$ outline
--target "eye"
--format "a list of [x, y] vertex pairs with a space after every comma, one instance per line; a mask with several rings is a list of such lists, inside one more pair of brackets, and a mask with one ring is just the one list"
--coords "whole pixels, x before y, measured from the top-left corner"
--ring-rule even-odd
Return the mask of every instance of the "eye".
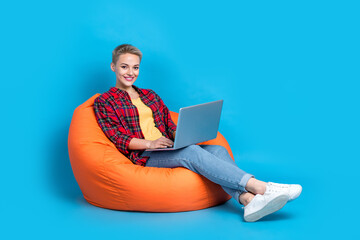
[[123, 69], [126, 69], [126, 66], [119, 66]]
[[138, 70], [140, 68], [138, 67], [134, 67], [135, 70]]

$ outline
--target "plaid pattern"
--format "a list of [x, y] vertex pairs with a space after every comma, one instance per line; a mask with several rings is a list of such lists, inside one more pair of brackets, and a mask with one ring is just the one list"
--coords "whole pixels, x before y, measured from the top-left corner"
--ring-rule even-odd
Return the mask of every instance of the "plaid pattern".
[[[110, 90], [97, 97], [94, 102], [94, 109], [97, 121], [99, 125], [107, 137], [114, 143], [118, 150], [131, 160], [135, 164], [144, 166], [149, 157], [140, 157], [143, 151], [144, 150], [129, 150], [128, 146], [132, 138], [137, 138], [144, 139], [144, 137], [140, 127], [139, 116], [136, 106], [132, 104], [130, 97], [126, 91], [119, 89], [115, 87], [111, 87]], [[158, 95], [153, 90], [137, 88], [134, 84], [133, 88], [138, 92], [143, 103], [149, 107], [152, 111], [155, 125], [163, 135], [163, 136], [173, 140], [173, 134], [176, 130], [176, 126], [171, 118], [169, 110]]]

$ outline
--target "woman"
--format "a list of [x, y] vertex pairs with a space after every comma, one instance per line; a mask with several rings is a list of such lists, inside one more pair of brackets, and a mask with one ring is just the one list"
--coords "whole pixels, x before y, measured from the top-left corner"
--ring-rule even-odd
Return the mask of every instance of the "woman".
[[163, 167], [167, 168], [184, 167], [201, 175], [218, 184], [237, 201], [244, 206], [244, 217], [245, 221], [253, 222], [280, 209], [289, 201], [298, 197], [302, 190], [302, 186], [295, 184], [280, 184], [269, 182], [268, 183], [258, 180], [252, 175], [241, 170], [234, 162], [225, 148], [221, 146], [211, 145], [193, 145], [173, 151], [144, 152], [145, 149], [172, 147], [176, 130], [176, 126], [171, 119], [169, 110], [158, 95], [153, 90], [137, 88], [134, 84], [138, 76], [142, 54], [139, 49], [128, 44], [124, 44], [115, 48], [112, 54], [111, 70], [116, 74], [116, 86], [99, 96], [94, 103], [95, 112], [98, 123], [108, 138], [114, 143], [118, 150], [126, 156], [135, 164], [147, 167]]

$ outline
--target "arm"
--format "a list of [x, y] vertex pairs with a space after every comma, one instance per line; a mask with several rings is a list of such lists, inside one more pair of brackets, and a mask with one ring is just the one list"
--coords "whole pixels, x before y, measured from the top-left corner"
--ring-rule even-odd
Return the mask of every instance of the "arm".
[[161, 148], [174, 145], [172, 141], [166, 138], [162, 137], [158, 139], [153, 141], [142, 139], [137, 138], [133, 135], [129, 134], [122, 123], [124, 120], [119, 118], [116, 114], [112, 106], [103, 102], [99, 101], [94, 101], [94, 107], [95, 113], [98, 123], [105, 134], [110, 140], [114, 143], [118, 150], [124, 154], [129, 154], [129, 150], [144, 150], [150, 148]]
[[129, 144], [128, 149], [133, 150], [139, 150], [152, 149], [159, 148], [172, 147], [173, 145], [173, 141], [164, 137], [159, 137], [161, 138], [152, 141], [143, 139], [136, 138], [132, 138]]
[[132, 138], [129, 144], [128, 149], [133, 150], [144, 150], [150, 148], [151, 141], [143, 139], [136, 138]]
[[99, 125], [107, 137], [114, 143], [116, 147], [121, 153], [125, 154], [129, 154], [128, 147], [131, 141], [135, 136], [129, 133], [125, 128], [123, 122], [125, 121], [121, 119], [116, 115], [115, 111], [111, 105], [100, 100], [96, 99], [94, 103], [94, 108], [97, 121]]

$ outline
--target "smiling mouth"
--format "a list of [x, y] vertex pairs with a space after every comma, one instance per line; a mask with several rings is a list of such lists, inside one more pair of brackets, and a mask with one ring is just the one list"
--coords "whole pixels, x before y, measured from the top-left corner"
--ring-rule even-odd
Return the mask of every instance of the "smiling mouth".
[[135, 78], [133, 77], [123, 77], [126, 79], [124, 80], [131, 81]]

